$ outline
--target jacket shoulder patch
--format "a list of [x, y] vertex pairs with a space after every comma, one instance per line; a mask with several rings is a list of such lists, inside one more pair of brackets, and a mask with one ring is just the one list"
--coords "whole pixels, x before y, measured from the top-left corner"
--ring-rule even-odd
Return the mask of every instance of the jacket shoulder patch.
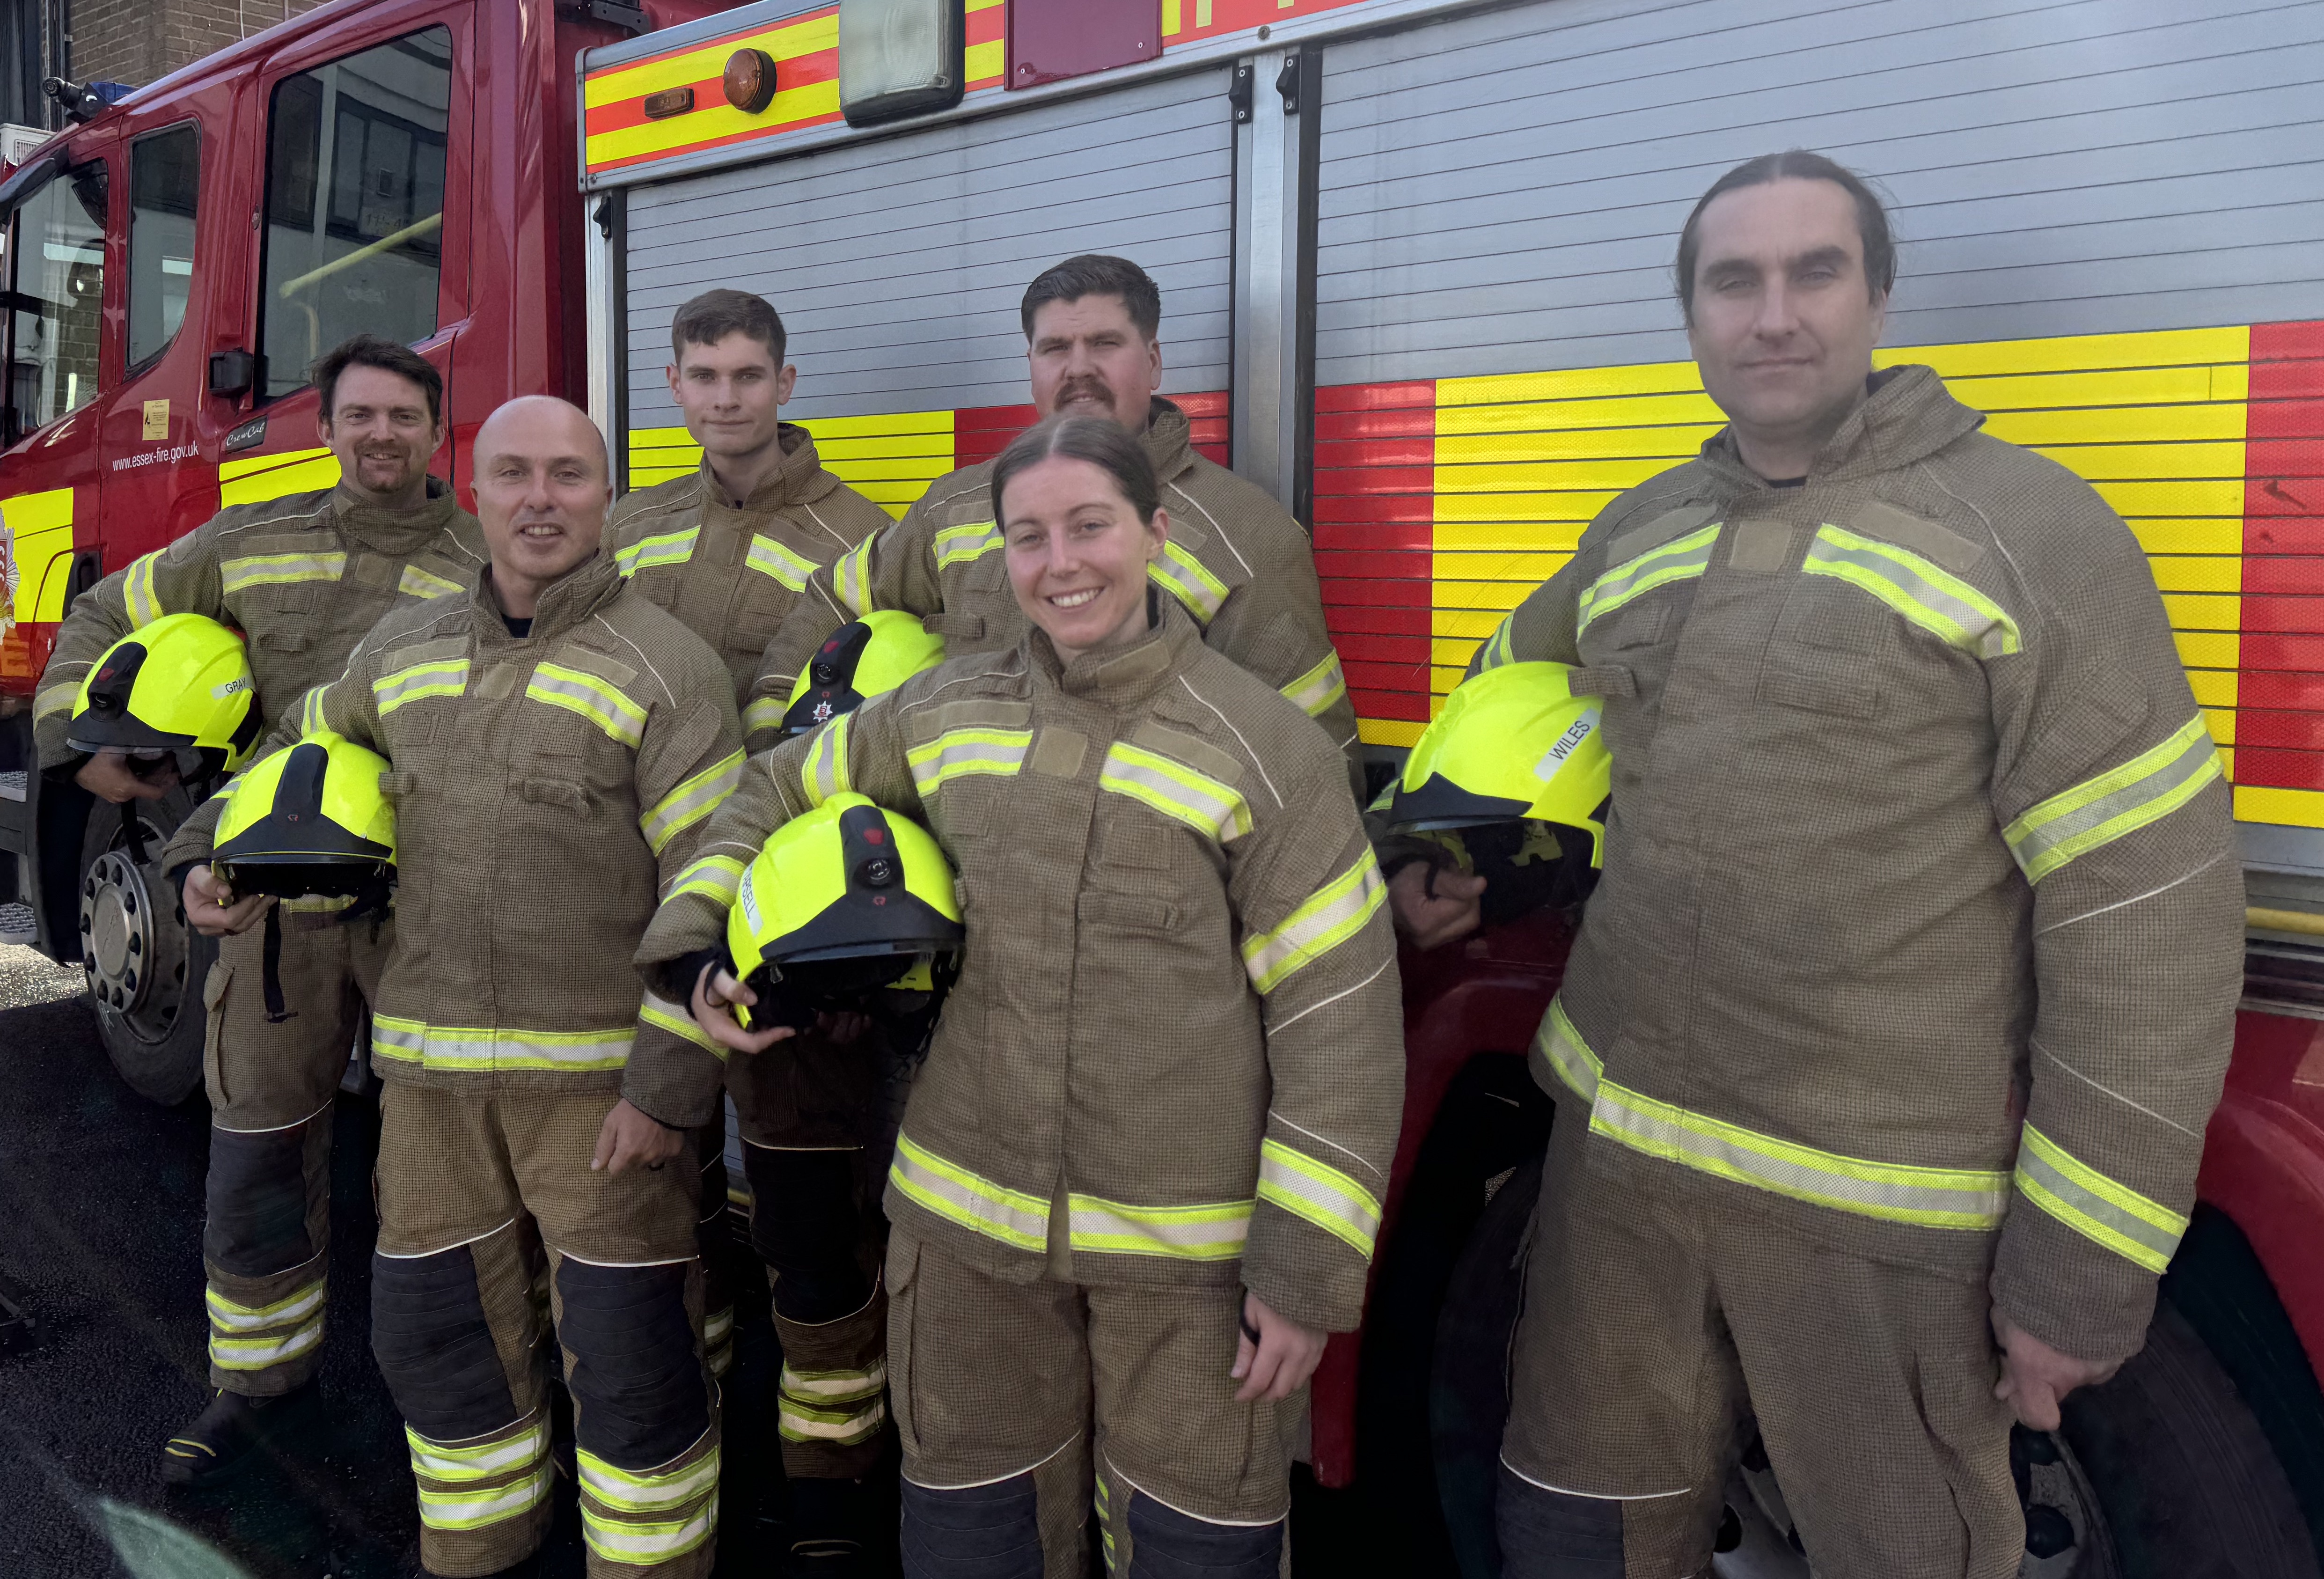
[[1621, 530], [1609, 542], [1606, 559], [1615, 565], [1646, 550], [1676, 539], [1714, 520], [1721, 513], [1719, 505], [1700, 503], [1686, 505], [1655, 515], [1640, 524]]
[[1029, 725], [1031, 710], [1028, 703], [998, 697], [971, 697], [913, 708], [908, 725], [908, 733], [916, 741], [928, 739], [954, 729], [982, 728], [1022, 729]]
[[625, 690], [636, 681], [639, 671], [632, 666], [611, 656], [588, 642], [576, 639], [564, 643], [552, 660], [586, 670]]
[[1985, 547], [1935, 522], [1907, 512], [1885, 501], [1874, 500], [1848, 512], [1850, 519], [1844, 524], [1920, 553], [1957, 575], [1973, 569], [1985, 556]]

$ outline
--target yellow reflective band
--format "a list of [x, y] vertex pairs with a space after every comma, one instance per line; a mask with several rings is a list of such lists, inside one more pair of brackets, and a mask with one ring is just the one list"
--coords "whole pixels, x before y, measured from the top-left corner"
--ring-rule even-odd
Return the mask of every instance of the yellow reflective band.
[[851, 791], [847, 757], [848, 729], [855, 715], [852, 712], [840, 716], [816, 734], [801, 768], [803, 787], [812, 804], [818, 807], [835, 795]]
[[934, 538], [934, 552], [939, 572], [957, 565], [970, 563], [1002, 546], [1002, 539], [994, 522], [982, 522], [956, 525], [938, 530]]
[[1046, 1251], [1049, 1210], [1047, 1203], [1038, 1196], [1010, 1189], [933, 1154], [905, 1135], [899, 1138], [890, 1177], [901, 1195], [935, 1214], [1018, 1249], [1038, 1252]]
[[1249, 833], [1253, 826], [1247, 805], [1238, 791], [1193, 769], [1140, 747], [1118, 741], [1110, 749], [1101, 772], [1100, 789], [1130, 797], [1220, 844]]
[[81, 679], [77, 679], [51, 686], [36, 694], [33, 713], [37, 719], [59, 713], [69, 713], [78, 699]]
[[687, 1011], [649, 992], [642, 1001], [639, 1016], [641, 1025], [657, 1028], [709, 1053], [724, 1063], [728, 1050], [714, 1040], [695, 1023]]
[[869, 587], [870, 559], [877, 536], [865, 540], [839, 558], [831, 568], [835, 597], [853, 618], [872, 612], [872, 606]]
[[585, 1448], [576, 1449], [576, 1469], [582, 1492], [606, 1510], [625, 1513], [651, 1514], [669, 1512], [697, 1498], [715, 1492], [719, 1475], [720, 1454], [715, 1446], [698, 1458], [669, 1471], [632, 1472], [615, 1466]]
[[2184, 805], [2222, 771], [2218, 753], [2200, 714], [2160, 744], [2121, 765], [2033, 807], [2004, 829], [2004, 837], [2029, 882], [2036, 883], [2080, 855], [2142, 828]]
[[1075, 1193], [1069, 1195], [1069, 1230], [1072, 1248], [1076, 1251], [1151, 1256], [1194, 1261], [1231, 1260], [1242, 1254], [1255, 1203], [1250, 1200], [1195, 1205], [1161, 1207], [1132, 1205]]
[[700, 894], [724, 908], [730, 908], [739, 890], [744, 863], [736, 857], [715, 855], [700, 857], [682, 870], [664, 902], [688, 893]]
[[783, 1392], [778, 1399], [778, 1429], [782, 1439], [799, 1442], [822, 1441], [848, 1445], [869, 1439], [881, 1428], [888, 1416], [883, 1399], [876, 1394], [851, 1408], [835, 1408], [813, 1405]]
[[1274, 930], [1246, 936], [1240, 948], [1250, 981], [1261, 995], [1270, 993], [1290, 976], [1357, 935], [1385, 903], [1387, 890], [1372, 850], [1366, 846], [1347, 870], [1317, 890]]
[[2031, 1124], [2024, 1126], [2015, 1183], [2027, 1199], [2078, 1233], [2153, 1273], [2166, 1270], [2190, 1220], [2086, 1165]]
[[1033, 737], [1030, 731], [969, 727], [947, 731], [934, 739], [908, 749], [907, 763], [919, 794], [925, 799], [953, 779], [979, 774], [1010, 776], [1020, 771]]
[[1559, 1000], [1554, 998], [1536, 1034], [1533, 1048], [1534, 1054], [1546, 1062], [1561, 1082], [1585, 1101], [1594, 1101], [1603, 1067], [1601, 1061], [1577, 1031]]
[[1480, 648], [1480, 672], [1499, 667], [1513, 661], [1514, 613], [1500, 623]]
[[639, 821], [650, 850], [657, 855], [679, 833], [709, 817], [731, 795], [738, 783], [745, 757], [739, 750], [680, 783]]
[[1373, 1252], [1383, 1210], [1376, 1196], [1352, 1177], [1271, 1138], [1262, 1141], [1259, 1199], [1295, 1214], [1343, 1241], [1368, 1260]]
[[643, 569], [686, 563], [690, 558], [698, 540], [700, 529], [696, 526], [646, 537], [615, 549], [614, 557], [620, 574], [626, 578]]
[[232, 1334], [260, 1331], [319, 1316], [324, 1306], [326, 1285], [320, 1279], [301, 1286], [283, 1299], [263, 1307], [248, 1307], [231, 1300], [213, 1286], [207, 1290], [206, 1300], [210, 1325], [215, 1331]]
[[1336, 651], [1331, 651], [1312, 669], [1282, 688], [1282, 694], [1311, 716], [1319, 717], [1347, 694], [1341, 661]]
[[154, 586], [154, 568], [161, 555], [158, 550], [141, 557], [133, 563], [124, 577], [124, 589], [125, 611], [133, 630], [141, 629], [161, 617], [167, 611], [161, 602]]
[[302, 696], [300, 706], [300, 729], [302, 734], [313, 734], [324, 728], [325, 712], [325, 699], [329, 688], [327, 684], [311, 688]]
[[423, 1436], [406, 1425], [407, 1442], [415, 1475], [440, 1482], [471, 1482], [497, 1478], [529, 1469], [548, 1456], [550, 1443], [549, 1423], [543, 1412], [537, 1410], [512, 1430], [462, 1444], [439, 1443]]
[[715, 1537], [717, 1501], [714, 1496], [702, 1509], [682, 1519], [665, 1521], [613, 1520], [595, 1513], [586, 1497], [581, 1502], [585, 1539], [592, 1553], [611, 1562], [642, 1566], [669, 1563], [696, 1550]]
[[1165, 542], [1161, 558], [1148, 566], [1149, 579], [1176, 597], [1204, 625], [1216, 617], [1231, 590], [1176, 542]]
[[379, 678], [371, 682], [377, 713], [383, 718], [403, 705], [425, 697], [462, 696], [469, 677], [470, 666], [466, 659], [425, 661]]
[[1803, 573], [1839, 579], [1868, 592], [1907, 620], [1953, 647], [1978, 658], [1992, 659], [2021, 651], [2019, 626], [1995, 601], [1921, 556], [1828, 523], [1820, 527], [1803, 566]]
[[447, 1071], [484, 1072], [522, 1069], [595, 1072], [621, 1069], [627, 1064], [633, 1036], [632, 1027], [604, 1031], [566, 1032], [439, 1027], [400, 1017], [374, 1013], [371, 1045], [374, 1056], [404, 1065]]
[[461, 583], [436, 575], [415, 565], [405, 565], [399, 580], [398, 590], [400, 595], [429, 600], [461, 595], [467, 590]]
[[820, 564], [798, 554], [778, 540], [763, 534], [754, 534], [746, 555], [746, 568], [770, 577], [793, 592], [801, 592]]
[[869, 1368], [807, 1371], [797, 1370], [785, 1361], [779, 1376], [779, 1390], [798, 1398], [828, 1403], [854, 1401], [876, 1396], [885, 1386], [887, 1376], [884, 1359], [875, 1360]]
[[434, 1487], [422, 1479], [417, 1487], [420, 1521], [424, 1526], [439, 1530], [474, 1530], [529, 1515], [549, 1499], [554, 1475], [553, 1465], [545, 1455], [536, 1468], [520, 1479], [505, 1485], [466, 1490], [449, 1490]]
[[254, 556], [223, 561], [220, 566], [221, 593], [231, 594], [256, 586], [320, 581], [337, 582], [344, 573], [346, 557], [343, 551], [314, 553], [282, 553]]
[[632, 750], [641, 742], [648, 712], [608, 680], [589, 672], [544, 660], [538, 664], [525, 692], [527, 697], [565, 709], [595, 722], [610, 738]]
[[1680, 581], [1700, 577], [1706, 572], [1722, 525], [1716, 522], [1637, 556], [1605, 572], [1582, 591], [1578, 601], [1576, 636], [1593, 621], [1659, 587]]
[[209, 1362], [217, 1368], [229, 1371], [252, 1371], [264, 1370], [309, 1352], [321, 1344], [324, 1328], [319, 1312], [287, 1333], [272, 1337], [228, 1337], [213, 1329], [208, 1344]]
[[704, 1340], [706, 1346], [715, 1346], [727, 1343], [732, 1337], [734, 1316], [733, 1309], [731, 1304], [708, 1313], [705, 1317]]
[[746, 738], [766, 731], [779, 731], [788, 708], [785, 698], [774, 697], [764, 697], [751, 701], [742, 709], [741, 721]]
[[1591, 1131], [1648, 1155], [1803, 1202], [1888, 1221], [1949, 1229], [1989, 1230], [1998, 1226], [2006, 1211], [2010, 1178], [2001, 1172], [1931, 1168], [1875, 1162], [1787, 1142], [1679, 1108], [1620, 1086], [1600, 1076], [1591, 1122]]

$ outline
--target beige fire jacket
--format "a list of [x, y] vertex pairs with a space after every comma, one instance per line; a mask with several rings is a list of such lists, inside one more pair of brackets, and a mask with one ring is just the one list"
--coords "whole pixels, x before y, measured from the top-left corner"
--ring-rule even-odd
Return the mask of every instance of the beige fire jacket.
[[[739, 726], [724, 668], [702, 641], [629, 586], [602, 553], [544, 591], [527, 636], [511, 635], [486, 571], [472, 596], [392, 613], [358, 646], [342, 677], [310, 692], [284, 715], [265, 749], [281, 749], [313, 729], [328, 729], [386, 755], [397, 824], [396, 939], [374, 1007], [373, 1064], [383, 1078], [424, 1084], [616, 1087], [650, 1115], [675, 1127], [706, 1122], [723, 1089], [723, 1058], [681, 1006], [641, 997], [628, 961], [666, 885], [684, 867], [742, 769]], [[171, 861], [204, 858], [210, 837], [180, 835]]]
[[[1209, 646], [1278, 689], [1319, 722], [1352, 761], [1360, 759], [1353, 709], [1324, 623], [1308, 534], [1271, 496], [1192, 448], [1190, 421], [1177, 406], [1157, 397], [1142, 441], [1155, 467], [1170, 525], [1170, 543], [1151, 577], [1196, 620]], [[953, 657], [1010, 649], [1028, 629], [1009, 584], [991, 496], [991, 461], [958, 469], [935, 483], [901, 520], [809, 577], [807, 590], [766, 649], [751, 703], [787, 697], [797, 675], [834, 627], [875, 609], [899, 609], [923, 615]], [[775, 744], [773, 734], [754, 725], [749, 734], [753, 750]]]
[[[747, 699], [766, 647], [815, 572], [890, 522], [888, 513], [824, 469], [807, 429], [786, 423], [779, 429], [784, 462], [740, 507], [728, 503], [705, 462], [695, 473], [627, 495], [614, 506], [607, 528], [607, 544], [624, 575], [644, 594], [718, 649], [733, 678], [739, 706]], [[745, 732], [779, 731], [786, 698], [779, 696], [760, 704], [757, 725], [745, 714]]]
[[167, 547], [137, 559], [75, 601], [63, 622], [34, 702], [37, 750], [42, 769], [57, 769], [78, 758], [64, 743], [71, 710], [88, 669], [109, 645], [166, 614], [191, 612], [245, 633], [259, 705], [270, 719], [312, 687], [337, 677], [356, 643], [390, 609], [468, 592], [487, 557], [476, 519], [458, 508], [447, 485], [431, 477], [428, 503], [416, 512], [394, 512], [372, 508], [338, 488], [228, 508]]
[[1242, 1282], [1280, 1312], [1312, 1326], [1344, 1331], [1357, 1321], [1401, 1113], [1402, 1069], [1398, 986], [1382, 884], [1333, 742], [1280, 694], [1203, 645], [1199, 628], [1167, 598], [1153, 597], [1161, 624], [1132, 646], [1061, 665], [1045, 634], [1030, 630], [1014, 648], [958, 659], [752, 762], [638, 951], [645, 971], [719, 944], [743, 866], [774, 827], [844, 789], [928, 826], [957, 866], [967, 928], [966, 956], [910, 1100], [886, 1198], [890, 1214], [1000, 1276], [1024, 1280], [1042, 1274], [1050, 1247], [1070, 1248], [1074, 1278], [1087, 1283]]
[[1597, 1166], [1629, 1170], [1642, 1189], [1717, 1188], [1833, 1245], [1992, 1280], [1999, 1309], [2037, 1337], [2091, 1361], [2123, 1357], [2143, 1344], [2156, 1282], [2186, 1226], [2203, 1131], [2223, 1081], [2241, 978], [2243, 894], [2226, 786], [2138, 542], [2091, 488], [2050, 460], [1987, 437], [1926, 366], [1891, 372], [1821, 452], [1803, 486], [1770, 487], [1744, 468], [1723, 431], [1695, 459], [1621, 495], [1591, 525], [1574, 558], [1479, 650], [1477, 667], [1539, 658], [1584, 666], [1577, 688], [1600, 694], [1616, 772], [1603, 874], [1536, 1056], [1587, 1103]]

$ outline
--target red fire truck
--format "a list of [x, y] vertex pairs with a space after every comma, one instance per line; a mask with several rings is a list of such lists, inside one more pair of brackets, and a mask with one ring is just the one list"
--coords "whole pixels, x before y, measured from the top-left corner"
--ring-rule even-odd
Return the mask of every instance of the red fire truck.
[[[0, 891], [8, 935], [84, 966], [107, 1048], [140, 1091], [174, 1102], [198, 1084], [199, 982], [209, 957], [112, 813], [34, 771], [28, 703], [70, 596], [228, 503], [321, 485], [306, 363], [357, 328], [398, 334], [445, 369], [455, 439], [442, 464], [464, 489], [466, 440], [500, 400], [542, 390], [586, 402], [634, 486], [696, 462], [659, 375], [675, 306], [712, 283], [761, 291], [782, 309], [803, 375], [794, 414], [836, 471], [898, 514], [933, 476], [994, 451], [1028, 418], [1015, 297], [1040, 266], [1084, 250], [1136, 257], [1164, 288], [1166, 388], [1197, 418], [1197, 439], [1310, 523], [1330, 618], [1370, 749], [1384, 762], [1413, 740], [1481, 636], [1571, 551], [1581, 527], [1612, 494], [1690, 455], [1719, 421], [1688, 362], [1666, 272], [1679, 218], [1713, 173], [1751, 152], [1803, 143], [1885, 177], [1907, 244], [1885, 358], [1933, 364], [1997, 434], [2059, 458], [2104, 493], [2145, 544], [2234, 787], [2252, 901], [2246, 1006], [2188, 1233], [2144, 1354], [2070, 1405], [2064, 1432], [2020, 1443], [2032, 1575], [2319, 1575], [2324, 1537], [2324, 0], [2218, 0], [2202, 13], [2146, 0], [339, 0], [153, 85], [51, 140], [0, 184], [8, 290], [0, 488]], [[1512, 1279], [1548, 1113], [1521, 1060], [1564, 957], [1563, 923], [1540, 915], [1405, 964], [1409, 1100], [1366, 1334], [1335, 1342], [1316, 1390], [1311, 1460], [1333, 1516], [1301, 1536], [1308, 1554], [1360, 1542], [1364, 1571], [1495, 1573], [1488, 1507]], [[1802, 1574], [1779, 1487], [1748, 1454], [1722, 1574]], [[186, 807], [148, 806], [148, 848]]]

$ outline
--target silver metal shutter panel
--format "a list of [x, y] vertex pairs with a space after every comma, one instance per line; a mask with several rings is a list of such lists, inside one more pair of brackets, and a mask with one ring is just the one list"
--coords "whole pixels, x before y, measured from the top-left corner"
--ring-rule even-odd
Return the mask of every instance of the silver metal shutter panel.
[[1161, 287], [1166, 391], [1225, 390], [1229, 383], [1233, 126], [1223, 68], [1181, 76], [631, 190], [628, 234], [628, 370], [632, 429], [679, 425], [662, 373], [669, 359], [669, 326], [677, 308], [699, 291], [722, 285], [761, 293], [782, 314], [801, 392], [784, 412], [797, 419], [1024, 403], [1029, 399], [1019, 309], [1024, 289], [1040, 271], [1077, 253], [1112, 253], [1139, 263]]
[[1876, 176], [1893, 196], [1904, 254], [1886, 343], [1909, 345], [2209, 326], [2324, 317], [2324, 5], [2178, 0], [1893, 0], [1835, 9], [1816, 0], [1554, 0], [1327, 49], [1319, 216], [1317, 383], [1328, 384], [1688, 359], [1670, 273], [1676, 235], [1694, 199], [1725, 168], [1762, 152], [1805, 145]]

